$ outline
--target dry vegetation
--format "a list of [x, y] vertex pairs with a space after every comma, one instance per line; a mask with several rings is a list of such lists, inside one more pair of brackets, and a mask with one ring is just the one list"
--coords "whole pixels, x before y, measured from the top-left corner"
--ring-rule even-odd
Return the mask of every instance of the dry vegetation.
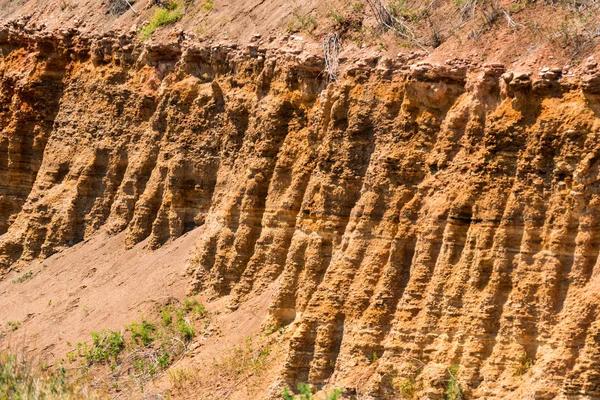
[[25, 353], [19, 352], [14, 354], [4, 351], [0, 353], [0, 399], [6, 400], [11, 399], [45, 399], [49, 400], [58, 399], [64, 400], [82, 398], [84, 394], [82, 389], [74, 384], [67, 376], [67, 372], [65, 368], [59, 368], [53, 369], [43, 366], [36, 366], [34, 362], [26, 357]]
[[[148, 385], [166, 373], [169, 368], [177, 364], [186, 354], [195, 337], [203, 333], [210, 324], [210, 314], [197, 300], [189, 299], [178, 305], [170, 304], [163, 307], [159, 312], [155, 322], [142, 317], [140, 321], [135, 321], [118, 331], [106, 329], [91, 333], [91, 341], [78, 343], [56, 366], [37, 365], [24, 354], [4, 352], [0, 354], [0, 399], [64, 399], [88, 397], [122, 397], [135, 396], [145, 393]], [[184, 379], [180, 370], [174, 369], [167, 373], [175, 388]]]
[[514, 36], [514, 56], [518, 57], [545, 44], [560, 47], [570, 58], [577, 58], [593, 48], [600, 34], [599, 2], [595, 0], [520, 1], [482, 0], [450, 0], [442, 1], [420, 0], [346, 0], [342, 2], [327, 2], [323, 7], [310, 11], [299, 8], [294, 10], [287, 26], [289, 33], [302, 33], [324, 40], [336, 33], [344, 45], [352, 43], [359, 47], [368, 46], [387, 47], [391, 44], [400, 47], [414, 47], [429, 52], [447, 42], [462, 43], [472, 48], [479, 48], [485, 41], [500, 40], [497, 32], [506, 32]]

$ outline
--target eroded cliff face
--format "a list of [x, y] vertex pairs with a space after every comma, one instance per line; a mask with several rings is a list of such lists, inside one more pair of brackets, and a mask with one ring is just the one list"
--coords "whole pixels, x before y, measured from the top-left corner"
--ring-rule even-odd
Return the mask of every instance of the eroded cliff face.
[[0, 268], [4, 271], [88, 238], [101, 229], [114, 233], [126, 230], [129, 246], [144, 241], [153, 249], [199, 226], [204, 230], [189, 259], [190, 290], [202, 291], [214, 297], [230, 295], [232, 308], [277, 282], [266, 325], [288, 325], [293, 332], [285, 365], [270, 394], [276, 397], [282, 385], [306, 382], [344, 387], [346, 396], [379, 399], [401, 397], [408, 384], [422, 398], [442, 398], [451, 365], [461, 365], [457, 375], [467, 398], [600, 398], [600, 265], [600, 80], [594, 61], [583, 75], [561, 77], [558, 72], [534, 81], [527, 74], [505, 73], [503, 66], [432, 65], [373, 57], [348, 66], [338, 83], [325, 83], [321, 58], [302, 53], [291, 43], [278, 50], [186, 43], [142, 46], [130, 37], [87, 38], [71, 32], [44, 36], [7, 28], [0, 31]]

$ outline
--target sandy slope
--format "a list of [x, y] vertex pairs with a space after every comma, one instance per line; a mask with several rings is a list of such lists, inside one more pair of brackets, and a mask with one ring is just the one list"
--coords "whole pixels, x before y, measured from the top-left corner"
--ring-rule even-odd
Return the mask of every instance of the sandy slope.
[[[21, 321], [19, 329], [13, 332], [3, 322], [2, 327], [2, 346], [11, 345], [34, 353], [40, 349], [52, 359], [62, 358], [71, 347], [66, 342], [74, 343], [88, 339], [90, 332], [104, 328], [119, 329], [125, 324], [137, 319], [140, 315], [153, 313], [158, 305], [164, 305], [170, 298], [181, 299], [185, 297], [185, 280], [182, 274], [192, 244], [201, 232], [199, 228], [156, 252], [144, 250], [144, 242], [129, 250], [125, 250], [123, 243], [124, 235], [110, 236], [100, 233], [87, 241], [74, 246], [18, 272], [14, 271], [0, 282], [0, 308], [2, 312], [2, 321]], [[34, 277], [21, 283], [11, 282], [29, 270], [33, 271]]]

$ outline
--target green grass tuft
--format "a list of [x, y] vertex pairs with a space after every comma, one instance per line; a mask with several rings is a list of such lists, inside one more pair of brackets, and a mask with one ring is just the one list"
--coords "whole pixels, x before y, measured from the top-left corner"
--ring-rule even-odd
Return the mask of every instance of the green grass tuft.
[[81, 356], [82, 356], [87, 360], [88, 366], [97, 363], [103, 364], [108, 364], [111, 359], [116, 363], [119, 355], [125, 347], [125, 342], [121, 333], [119, 332], [108, 330], [104, 330], [101, 332], [91, 332], [92, 344], [84, 343], [79, 343], [77, 347]]
[[130, 324], [129, 328], [131, 332], [133, 342], [136, 344], [140, 344], [146, 346], [152, 343], [155, 339], [153, 335], [156, 328], [153, 324], [143, 319], [141, 323], [134, 322]]
[[170, 3], [168, 7], [163, 9], [157, 9], [148, 24], [141, 29], [140, 33], [140, 37], [142, 40], [146, 40], [150, 38], [156, 29], [162, 26], [172, 24], [178, 21], [182, 17], [183, 13], [182, 13], [184, 5], [178, 2]]
[[[281, 396], [283, 400], [312, 400], [316, 398], [313, 395], [313, 391], [310, 385], [306, 383], [299, 383], [297, 387], [298, 391], [298, 395], [294, 396], [289, 390], [288, 388], [284, 388], [283, 392]], [[342, 392], [339, 388], [335, 388], [332, 393], [325, 393], [324, 400], [338, 400], [342, 393]]]
[[201, 5], [200, 7], [200, 11], [204, 13], [210, 13], [214, 8], [214, 0], [203, 0]]

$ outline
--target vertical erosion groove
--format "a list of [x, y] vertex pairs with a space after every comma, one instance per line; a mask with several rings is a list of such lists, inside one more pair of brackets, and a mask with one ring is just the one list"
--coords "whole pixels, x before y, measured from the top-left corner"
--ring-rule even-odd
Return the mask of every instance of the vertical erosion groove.
[[[64, 85], [62, 81], [68, 60], [62, 55], [50, 55], [26, 66], [30, 70], [21, 72], [31, 74], [26, 84], [19, 84], [8, 77], [2, 78], [2, 120], [0, 127], [0, 235], [6, 232], [25, 203], [34, 185], [35, 180], [42, 163], [43, 154], [50, 135], [58, 111]], [[20, 68], [23, 54], [16, 54], [6, 62], [5, 69]]]

